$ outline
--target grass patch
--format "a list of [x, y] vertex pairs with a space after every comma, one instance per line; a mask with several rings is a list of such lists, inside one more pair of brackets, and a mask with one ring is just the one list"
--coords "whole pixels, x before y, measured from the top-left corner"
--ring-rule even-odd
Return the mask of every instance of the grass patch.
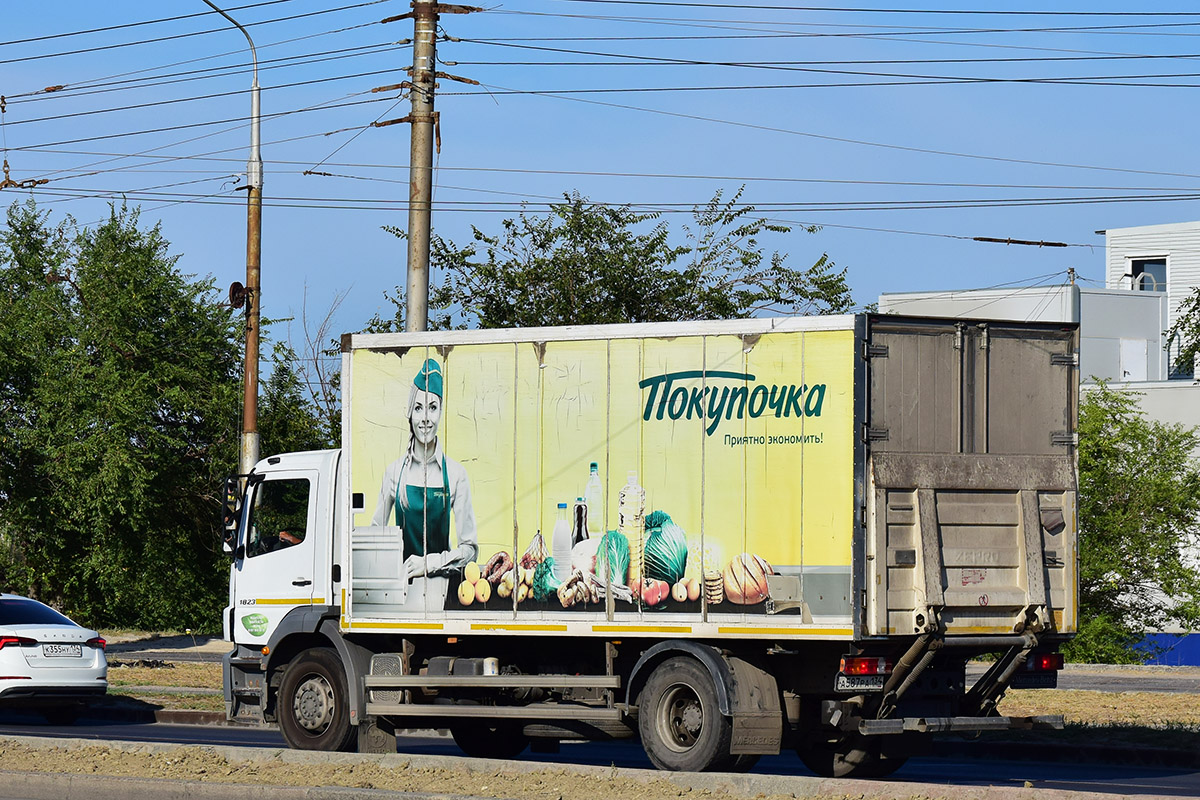
[[118, 665], [123, 661], [119, 656], [110, 656], [108, 679], [110, 687], [151, 686], [165, 686], [177, 688], [201, 688], [218, 689], [222, 688], [222, 664], [213, 662], [165, 662], [167, 666], [159, 667], [129, 666], [112, 666], [115, 661]]
[[170, 710], [191, 710], [225, 712], [223, 696], [210, 694], [166, 693], [134, 687], [127, 687], [115, 690], [110, 686], [108, 697], [122, 697]]

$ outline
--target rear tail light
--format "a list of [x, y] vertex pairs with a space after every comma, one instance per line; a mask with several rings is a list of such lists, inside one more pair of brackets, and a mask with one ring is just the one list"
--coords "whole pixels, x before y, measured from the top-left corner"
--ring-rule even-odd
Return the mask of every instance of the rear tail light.
[[86, 645], [102, 650], [106, 650], [106, 640], [101, 637], [97, 637], [87, 640]]
[[879, 675], [892, 673], [893, 664], [889, 659], [876, 657], [852, 656], [843, 656], [841, 660], [841, 673], [848, 676], [853, 675], [861, 676], [866, 675]]
[[1061, 671], [1064, 667], [1064, 656], [1060, 653], [1037, 653], [1029, 657], [1026, 662], [1025, 667], [1026, 671], [1041, 672]]
[[37, 645], [37, 640], [28, 637], [6, 636], [0, 636], [0, 649], [9, 646], [24, 646]]

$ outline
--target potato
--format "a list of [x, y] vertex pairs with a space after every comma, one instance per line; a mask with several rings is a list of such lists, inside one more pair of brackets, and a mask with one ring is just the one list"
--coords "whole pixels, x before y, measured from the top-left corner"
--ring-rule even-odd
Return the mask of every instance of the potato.
[[464, 569], [464, 577], [465, 581], [473, 585], [479, 581], [481, 576], [481, 568], [477, 562], [469, 562]]
[[482, 604], [487, 602], [491, 596], [491, 584], [485, 580], [479, 580], [474, 587], [474, 593], [476, 601]]
[[674, 601], [679, 602], [685, 602], [688, 598], [688, 588], [684, 581], [675, 583], [671, 590], [671, 596]]
[[505, 581], [501, 581], [501, 583], [497, 586], [496, 591], [497, 596], [501, 598], [507, 598], [511, 597], [513, 589], [511, 583], [506, 583]]
[[702, 589], [702, 582], [696, 578], [690, 578], [684, 580], [687, 590], [687, 599], [690, 601], [696, 601], [699, 599]]
[[458, 598], [461, 605], [468, 606], [474, 602], [475, 598], [475, 586], [468, 581], [464, 580], [458, 587]]
[[518, 603], [524, 602], [529, 597], [530, 593], [530, 589], [526, 584], [522, 583], [519, 588], [518, 593]]

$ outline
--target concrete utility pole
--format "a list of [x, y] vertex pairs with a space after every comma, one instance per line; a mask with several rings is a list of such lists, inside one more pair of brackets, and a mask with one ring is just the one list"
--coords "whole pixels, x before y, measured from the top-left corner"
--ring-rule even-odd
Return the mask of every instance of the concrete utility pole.
[[209, 0], [203, 1], [242, 32], [249, 44], [253, 66], [251, 93], [251, 140], [247, 171], [247, 243], [245, 296], [246, 300], [246, 329], [243, 408], [243, 426], [241, 439], [240, 472], [245, 474], [250, 472], [259, 459], [259, 436], [257, 428], [257, 404], [259, 369], [261, 252], [263, 165], [260, 152], [260, 95], [256, 50], [252, 39], [244, 27]]
[[436, 84], [436, 40], [439, 8], [435, 0], [416, 0], [412, 3], [414, 24], [413, 66], [411, 73], [411, 110], [409, 118], [411, 123], [407, 281], [405, 327], [406, 331], [425, 331], [428, 323], [429, 270], [434, 133], [436, 118], [434, 103]]
[[403, 118], [373, 122], [372, 127], [385, 127], [402, 123], [411, 123], [409, 207], [405, 331], [425, 331], [428, 325], [429, 274], [433, 162], [435, 145], [440, 153], [439, 115], [434, 106], [437, 79], [442, 78], [477, 85], [478, 81], [437, 71], [436, 44], [440, 13], [464, 14], [482, 11], [479, 7], [439, 3], [434, 0], [412, 0], [412, 12], [382, 20], [385, 24], [410, 18], [414, 19], [413, 66], [408, 70], [412, 80], [393, 85], [378, 87], [371, 91], [378, 92], [408, 89], [410, 93], [411, 112]]

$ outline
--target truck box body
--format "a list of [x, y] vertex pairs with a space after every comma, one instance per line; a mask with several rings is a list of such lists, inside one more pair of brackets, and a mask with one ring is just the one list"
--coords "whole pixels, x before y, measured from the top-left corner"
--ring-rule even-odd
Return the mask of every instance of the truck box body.
[[[938, 609], [947, 633], [1013, 633], [1032, 609], [1059, 633], [1075, 627], [1074, 329], [1063, 325], [977, 324], [883, 316], [842, 316], [723, 322], [349, 336], [344, 344], [344, 451], [350, 481], [341, 503], [361, 494], [341, 561], [348, 565], [342, 624], [345, 630], [439, 631], [451, 635], [490, 630], [520, 635], [685, 636], [702, 638], [855, 639], [923, 632]], [[557, 597], [459, 602], [458, 579], [430, 577], [406, 587], [396, 571], [406, 558], [392, 509], [380, 520], [381, 486], [388, 466], [402, 461], [409, 443], [408, 407], [415, 377], [431, 361], [444, 384], [438, 442], [468, 476], [478, 564], [503, 551], [519, 558], [539, 533], [550, 550], [558, 502], [573, 510], [595, 461], [603, 484], [600, 531], [619, 531], [619, 494], [632, 472], [645, 492], [644, 512], [665, 511], [674, 526], [626, 538], [646, 577], [692, 577], [704, 586], [698, 598], [647, 603], [644, 597], [562, 605]], [[575, 546], [576, 566], [595, 572], [595, 551]], [[451, 521], [451, 548], [459, 543], [461, 519]]]

